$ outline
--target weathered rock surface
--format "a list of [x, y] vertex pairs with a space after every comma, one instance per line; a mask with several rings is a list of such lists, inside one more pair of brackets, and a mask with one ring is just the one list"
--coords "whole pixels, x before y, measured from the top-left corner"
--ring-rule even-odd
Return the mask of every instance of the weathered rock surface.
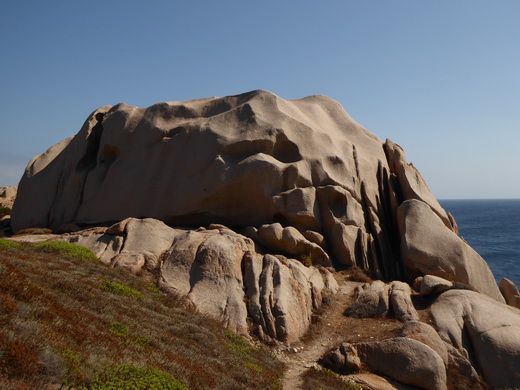
[[326, 264], [329, 257], [336, 264], [370, 269], [374, 276], [391, 280], [405, 278], [399, 252], [399, 238], [395, 231], [397, 206], [406, 199], [418, 199], [428, 205], [448, 228], [454, 229], [453, 222], [439, 205], [414, 167], [407, 163], [402, 149], [390, 141], [384, 143], [350, 118], [338, 103], [324, 96], [313, 96], [296, 100], [285, 100], [267, 91], [254, 91], [240, 95], [180, 102], [162, 102], [144, 109], [121, 104], [101, 107], [92, 113], [76, 136], [64, 140], [30, 162], [20, 183], [18, 196], [13, 209], [12, 227], [16, 231], [29, 227], [49, 227], [55, 231], [65, 224], [84, 226], [116, 222], [129, 217], [157, 219], [174, 226], [206, 226], [212, 223], [241, 227], [278, 223], [284, 228], [295, 228], [304, 238], [290, 231], [289, 237], [300, 251], [302, 245], [319, 259], [318, 263]]
[[399, 337], [378, 342], [364, 343], [357, 344], [356, 348], [362, 362], [371, 368], [373, 371], [382, 373], [391, 377], [400, 382], [417, 386], [427, 389], [436, 390], [441, 390], [446, 389], [446, 370], [443, 362], [440, 356], [432, 349], [423, 343], [413, 339]]
[[101, 261], [112, 266], [126, 269], [137, 274], [145, 270], [158, 275], [158, 285], [163, 289], [188, 298], [198, 310], [222, 320], [228, 328], [243, 334], [248, 334], [248, 317], [252, 320], [258, 334], [265, 339], [273, 339], [288, 342], [298, 340], [308, 329], [313, 311], [321, 307], [323, 294], [334, 294], [338, 289], [337, 282], [325, 268], [306, 267], [298, 261], [281, 256], [263, 255], [256, 252], [253, 241], [221, 225], [211, 225], [209, 229], [188, 230], [171, 228], [160, 221], [151, 218], [143, 219], [128, 218], [107, 228], [94, 228], [75, 233], [54, 237], [88, 247], [94, 251]]
[[[417, 386], [424, 389], [439, 390], [447, 389], [446, 369], [443, 360], [432, 348], [414, 339], [402, 337], [398, 337], [382, 341], [352, 344], [344, 344], [336, 350], [332, 351], [324, 357], [323, 361], [325, 365], [338, 372], [348, 373], [360, 367], [359, 361], [373, 372], [386, 375], [402, 383]], [[353, 360], [357, 364], [352, 364]]]
[[370, 284], [366, 284], [359, 289], [357, 299], [347, 309], [344, 313], [348, 316], [357, 318], [386, 317], [390, 310], [396, 319], [403, 321], [415, 321], [419, 319], [418, 313], [411, 300], [411, 290], [410, 286], [403, 282], [395, 281], [390, 284], [386, 284], [381, 281], [375, 281]]
[[414, 281], [414, 288], [422, 295], [432, 295], [439, 294], [452, 288], [453, 286], [453, 282], [437, 276], [431, 275], [427, 275], [419, 277]]
[[499, 288], [507, 304], [516, 308], [520, 309], [520, 294], [518, 289], [516, 285], [510, 280], [506, 278], [503, 278], [500, 283]]
[[[398, 207], [398, 224], [401, 237], [401, 249], [402, 259], [408, 270], [417, 274], [428, 274], [441, 277], [448, 280], [462, 283], [472, 287], [477, 291], [486, 294], [500, 302], [504, 301], [492, 273], [484, 259], [467, 244], [456, 234], [445, 226], [443, 222], [427, 203], [416, 200], [407, 200]], [[412, 275], [413, 279], [418, 275]]]
[[364, 285], [359, 291], [355, 302], [352, 303], [346, 310], [345, 314], [352, 317], [360, 318], [381, 317], [385, 317], [389, 310], [389, 292], [390, 286], [379, 280], [377, 280], [369, 284]]
[[[100, 107], [89, 116], [79, 132], [31, 160], [20, 183], [12, 214], [11, 227], [16, 233], [26, 228], [46, 228], [69, 233], [51, 238], [72, 241], [93, 249], [104, 263], [139, 274], [150, 270], [163, 288], [187, 297], [199, 310], [221, 319], [232, 329], [245, 334], [253, 327], [262, 338], [293, 342], [307, 331], [313, 311], [320, 307], [324, 296], [339, 289], [333, 275], [320, 265], [339, 268], [358, 267], [368, 271], [373, 279], [381, 279], [360, 290], [357, 301], [347, 309], [360, 316], [381, 317], [391, 314], [410, 326], [408, 337], [358, 347], [374, 370], [386, 370], [398, 381], [416, 385], [416, 378], [421, 377], [421, 387], [443, 389], [440, 362], [453, 372], [468, 372], [469, 383], [475, 383], [469, 362], [476, 359], [484, 373], [479, 356], [510, 361], [497, 368], [490, 364], [486, 375], [493, 381], [516, 364], [520, 347], [513, 335], [508, 350], [499, 326], [487, 334], [481, 320], [471, 320], [473, 311], [483, 316], [496, 308], [502, 316], [504, 299], [485, 261], [460, 238], [454, 218], [443, 210], [416, 169], [406, 161], [403, 149], [389, 140], [384, 143], [350, 118], [338, 103], [321, 95], [288, 101], [266, 91], [255, 91], [239, 95], [182, 102], [163, 102], [143, 109], [122, 104]], [[475, 356], [468, 360], [461, 351], [427, 347], [438, 342], [432, 330], [416, 324], [419, 317], [412, 303], [407, 283], [422, 276], [419, 291], [433, 300], [438, 293], [441, 304], [458, 291], [444, 291], [461, 283], [494, 299], [476, 303], [466, 295], [455, 307], [463, 307], [440, 321], [441, 336], [463, 349], [462, 336], [468, 328]], [[378, 366], [375, 350], [390, 362], [395, 351], [403, 374]], [[308, 268], [291, 257], [305, 259], [321, 266]], [[516, 295], [502, 289], [510, 305]], [[418, 354], [417, 362], [409, 361], [410, 354]]]
[[511, 307], [497, 302], [487, 296], [472, 291], [450, 290], [441, 295], [432, 306], [431, 311], [433, 319], [441, 337], [458, 349], [462, 349], [477, 365], [487, 383], [494, 388], [520, 387], [520, 324], [520, 310]]
[[136, 273], [143, 269], [152, 270], [158, 266], [160, 256], [170, 248], [175, 237], [179, 235], [180, 231], [169, 227], [162, 222], [151, 218], [143, 219], [128, 218], [108, 228], [94, 228], [81, 231], [76, 234], [64, 235], [61, 239], [84, 246], [91, 249], [101, 261], [112, 266], [124, 268]]
[[393, 281], [390, 286], [390, 302], [395, 318], [401, 321], [416, 321], [420, 318], [411, 300], [411, 289], [409, 285], [405, 283], [397, 281]]
[[469, 389], [480, 390], [486, 390], [489, 388], [483, 381], [467, 357], [465, 356], [458, 350], [449, 344], [445, 343], [448, 353], [447, 375], [448, 377], [448, 388], [455, 390], [465, 390]]
[[17, 187], [11, 186], [7, 187], [0, 187], [0, 207], [7, 207], [12, 208], [15, 199], [17, 194]]
[[425, 323], [418, 321], [410, 321], [405, 323], [405, 324], [401, 331], [401, 336], [419, 341], [433, 349], [440, 356], [446, 366], [448, 363], [448, 348], [445, 342], [440, 337], [435, 329], [431, 326]]
[[312, 259], [313, 264], [318, 264], [328, 266], [332, 265], [328, 255], [321, 246], [308, 240], [295, 228], [291, 226], [287, 227], [283, 227], [280, 223], [261, 225], [256, 233], [259, 242], [271, 251], [291, 256], [300, 256], [305, 255]]

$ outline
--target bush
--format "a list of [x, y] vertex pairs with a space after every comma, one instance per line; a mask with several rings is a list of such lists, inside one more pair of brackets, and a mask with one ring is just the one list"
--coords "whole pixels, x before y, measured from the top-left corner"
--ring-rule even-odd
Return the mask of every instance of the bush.
[[48, 241], [35, 244], [34, 243], [34, 247], [39, 250], [46, 252], [54, 253], [58, 253], [65, 257], [74, 258], [85, 261], [97, 260], [96, 256], [90, 249], [71, 243], [64, 241]]
[[150, 367], [144, 368], [126, 365], [116, 365], [107, 367], [100, 372], [91, 387], [94, 390], [114, 390], [118, 389], [147, 390], [188, 390], [188, 388], [182, 384], [172, 376], [160, 370]]
[[0, 207], [0, 218], [1, 218], [6, 215], [10, 215], [11, 213], [11, 209], [8, 207]]
[[312, 266], [313, 264], [313, 262], [311, 256], [307, 254], [303, 254], [303, 255], [298, 256], [297, 260], [301, 262], [303, 265], [307, 267], [307, 268]]
[[101, 283], [99, 287], [103, 290], [115, 294], [120, 295], [124, 295], [136, 300], [145, 299], [145, 295], [134, 289], [123, 284], [121, 284], [104, 279]]
[[362, 390], [361, 386], [344, 380], [337, 374], [330, 370], [322, 368], [311, 368], [302, 374], [303, 383], [302, 390]]
[[21, 249], [22, 247], [22, 245], [16, 242], [4, 239], [0, 239], [0, 249]]
[[119, 322], [112, 322], [110, 327], [109, 332], [123, 339], [125, 344], [134, 344], [139, 346], [144, 347], [150, 344], [150, 340], [144, 336], [136, 336], [131, 334], [128, 326]]

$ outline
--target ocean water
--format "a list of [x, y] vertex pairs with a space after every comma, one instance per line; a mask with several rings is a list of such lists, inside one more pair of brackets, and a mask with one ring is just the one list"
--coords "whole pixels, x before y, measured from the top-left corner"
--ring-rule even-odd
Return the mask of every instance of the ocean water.
[[502, 200], [445, 200], [439, 201], [443, 208], [451, 213], [457, 222], [460, 235], [486, 260], [498, 283], [504, 277], [511, 279], [520, 289], [520, 199], [504, 199]]

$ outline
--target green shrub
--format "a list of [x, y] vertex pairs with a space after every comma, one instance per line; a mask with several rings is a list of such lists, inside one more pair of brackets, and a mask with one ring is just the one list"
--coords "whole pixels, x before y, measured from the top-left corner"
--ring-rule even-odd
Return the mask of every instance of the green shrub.
[[0, 218], [1, 218], [6, 215], [10, 215], [11, 213], [11, 209], [8, 207], [0, 207]]
[[136, 300], [145, 299], [145, 295], [134, 289], [123, 284], [121, 284], [104, 279], [99, 286], [102, 290], [115, 294], [120, 295], [124, 295]]
[[259, 349], [250, 344], [246, 339], [241, 336], [234, 333], [226, 329], [225, 333], [226, 337], [232, 341], [228, 344], [228, 348], [232, 351], [238, 356], [249, 361], [254, 360], [250, 353], [255, 353], [259, 352]]
[[56, 348], [54, 351], [57, 355], [61, 357], [65, 363], [67, 372], [68, 379], [74, 381], [74, 378], [80, 375], [80, 371], [81, 361], [77, 354], [73, 351], [68, 349], [62, 349]]
[[256, 364], [248, 362], [247, 362], [243, 364], [244, 367], [251, 370], [255, 372], [261, 373], [262, 371], [262, 369]]
[[0, 249], [21, 249], [22, 247], [22, 245], [16, 242], [4, 239], [0, 239]]
[[142, 336], [136, 336], [130, 333], [129, 327], [119, 322], [112, 322], [110, 327], [109, 332], [123, 339], [125, 344], [134, 344], [143, 347], [147, 346], [151, 343], [148, 337]]
[[97, 260], [96, 256], [90, 249], [71, 243], [64, 241], [48, 241], [35, 244], [34, 243], [34, 247], [39, 250], [46, 252], [57, 253], [69, 258], [74, 258], [85, 261]]
[[112, 390], [121, 389], [144, 390], [188, 390], [188, 388], [182, 384], [172, 376], [160, 370], [150, 367], [144, 368], [126, 365], [116, 365], [107, 367], [100, 372], [91, 387], [94, 390]]
[[313, 264], [311, 256], [307, 254], [305, 254], [298, 256], [298, 258], [297, 258], [303, 265], [307, 267], [311, 267]]
[[126, 338], [129, 334], [129, 327], [119, 322], [112, 322], [110, 327], [109, 332], [117, 336]]

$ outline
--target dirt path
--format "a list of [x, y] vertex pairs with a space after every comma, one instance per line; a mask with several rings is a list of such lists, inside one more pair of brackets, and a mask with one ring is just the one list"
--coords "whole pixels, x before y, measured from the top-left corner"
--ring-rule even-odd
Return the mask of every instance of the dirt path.
[[346, 309], [356, 298], [355, 289], [364, 283], [350, 281], [347, 272], [343, 271], [334, 274], [340, 288], [337, 294], [332, 297], [330, 303], [325, 307], [319, 317], [318, 322], [312, 324], [307, 336], [301, 341], [277, 351], [278, 357], [287, 364], [287, 368], [283, 383], [283, 390], [301, 390], [303, 383], [301, 376], [308, 369], [318, 365], [317, 361], [328, 351], [344, 342], [353, 343], [383, 340], [389, 338], [398, 336], [403, 324], [397, 320], [389, 318], [359, 318], [346, 317], [344, 313]]
[[284, 378], [283, 387], [284, 390], [297, 390], [301, 389], [302, 383], [301, 375], [308, 369], [316, 365], [319, 358], [330, 349], [345, 341], [345, 331], [349, 319], [343, 315], [346, 308], [354, 298], [354, 292], [356, 287], [362, 284], [357, 282], [347, 281], [346, 275], [338, 274], [336, 276], [340, 289], [337, 294], [333, 296], [331, 301], [320, 316], [318, 322], [312, 325], [309, 336], [301, 342], [294, 344], [280, 352], [280, 356], [287, 365], [286, 373]]

